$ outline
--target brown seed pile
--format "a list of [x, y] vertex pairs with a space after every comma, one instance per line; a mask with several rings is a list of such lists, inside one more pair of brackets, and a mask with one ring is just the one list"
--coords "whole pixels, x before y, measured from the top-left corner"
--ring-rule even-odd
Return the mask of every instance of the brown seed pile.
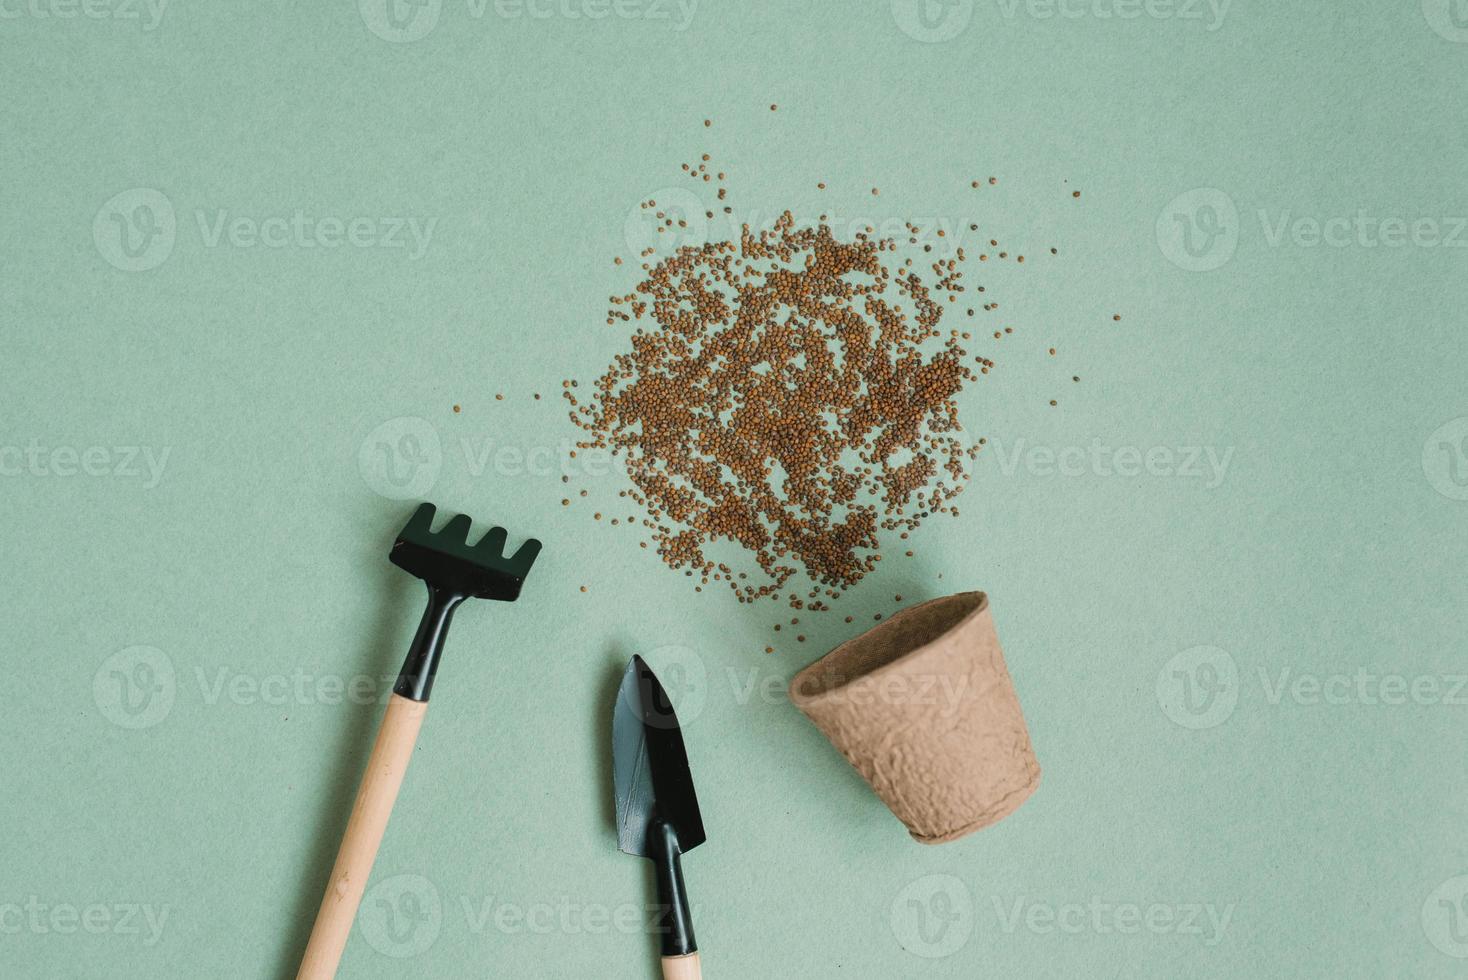
[[[618, 355], [584, 400], [575, 381], [563, 385], [573, 421], [587, 433], [579, 448], [603, 448], [622, 458], [633, 485], [626, 494], [646, 510], [642, 522], [664, 563], [702, 581], [726, 581], [743, 602], [774, 594], [800, 570], [832, 597], [860, 580], [880, 562], [879, 531], [910, 531], [932, 514], [951, 512], [976, 446], [962, 436], [956, 398], [976, 376], [958, 330], [939, 329], [946, 311], [964, 293], [962, 248], [920, 272], [894, 239], [875, 237], [870, 228], [842, 242], [825, 223], [799, 228], [788, 211], [768, 230], [743, 229], [739, 239], [685, 247], [653, 265], [632, 292], [612, 298], [609, 323], [633, 325], [630, 349]], [[709, 553], [726, 545], [749, 556], [764, 575], [758, 585]], [[988, 358], [972, 358], [987, 371]]]

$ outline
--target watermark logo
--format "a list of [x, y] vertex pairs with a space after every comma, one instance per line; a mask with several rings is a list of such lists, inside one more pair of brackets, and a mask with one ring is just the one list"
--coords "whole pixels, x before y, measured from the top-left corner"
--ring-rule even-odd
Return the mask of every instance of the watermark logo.
[[791, 231], [813, 231], [823, 227], [829, 228], [837, 239], [852, 240], [859, 236], [900, 241], [915, 249], [922, 249], [934, 259], [955, 257], [961, 248], [974, 248], [973, 242], [982, 250], [988, 245], [977, 228], [978, 217], [954, 215], [906, 216], [882, 215], [858, 211], [844, 213], [834, 208], [822, 208], [805, 212], [794, 210], [766, 211], [754, 208], [743, 210], [731, 207], [726, 220], [732, 229], [747, 228], [753, 235], [772, 232], [789, 214]]
[[685, 188], [670, 187], [659, 190], [630, 209], [624, 222], [624, 240], [632, 255], [640, 260], [646, 255], [671, 255], [683, 247], [700, 247], [709, 240], [709, 224], [707, 210], [698, 196]]
[[485, 16], [487, 8], [492, 6], [495, 14], [502, 19], [518, 19], [523, 17], [538, 20], [600, 21], [612, 17], [623, 21], [671, 22], [675, 32], [683, 32], [690, 26], [697, 10], [699, 0], [467, 0], [471, 17], [477, 20]]
[[94, 218], [93, 238], [98, 251], [106, 261], [117, 269], [128, 272], [140, 272], [154, 269], [166, 261], [173, 249], [176, 239], [176, 215], [171, 201], [159, 191], [149, 188], [135, 188], [118, 193], [101, 207]]
[[97, 902], [81, 905], [69, 902], [53, 903], [41, 901], [39, 896], [32, 894], [23, 902], [0, 902], [0, 935], [71, 935], [79, 932], [95, 936], [106, 935], [136, 938], [145, 947], [154, 947], [159, 942], [172, 910], [171, 906], [122, 902], [115, 903]]
[[1180, 268], [1192, 272], [1205, 272], [1215, 270], [1230, 261], [1238, 248], [1240, 223], [1237, 206], [1228, 194], [1216, 188], [1198, 188], [1177, 196], [1163, 209], [1156, 222], [1156, 238], [1163, 255]]
[[116, 725], [128, 729], [144, 729], [162, 722], [168, 715], [175, 701], [177, 689], [176, 674], [171, 660], [162, 650], [148, 646], [132, 646], [109, 656], [97, 670], [93, 679], [94, 702], [103, 716]]
[[358, 925], [364, 938], [376, 951], [390, 957], [402, 959], [419, 955], [429, 949], [438, 938], [443, 922], [442, 904], [438, 890], [426, 877], [414, 874], [401, 874], [379, 881], [364, 896], [358, 915]]
[[1132, 935], [1145, 933], [1157, 936], [1169, 935], [1198, 938], [1204, 947], [1214, 947], [1223, 941], [1236, 907], [1236, 902], [1220, 906], [1214, 903], [1153, 903], [1113, 902], [1093, 895], [1088, 902], [1035, 902], [1021, 895], [1008, 905], [996, 894], [991, 900], [1002, 931], [1013, 935], [1021, 926], [1035, 935]]
[[651, 706], [655, 712], [647, 717], [647, 724], [673, 726], [675, 717], [677, 727], [686, 727], [703, 713], [709, 694], [709, 683], [707, 669], [703, 659], [694, 649], [680, 645], [666, 645], [643, 654], [643, 658], [653, 670], [668, 697], [669, 704]]
[[1215, 727], [1230, 719], [1238, 703], [1240, 687], [1238, 667], [1233, 657], [1224, 650], [1209, 646], [1198, 646], [1177, 654], [1163, 666], [1157, 677], [1156, 692], [1159, 705], [1168, 718], [1182, 727], [1196, 730]]
[[139, 21], [144, 32], [151, 32], [160, 25], [170, 0], [0, 0], [0, 21], [27, 18], [42, 20]]
[[1021, 10], [1029, 17], [1036, 20], [1061, 20], [1130, 21], [1144, 18], [1153, 21], [1202, 22], [1207, 33], [1214, 33], [1222, 27], [1233, 0], [997, 0], [1004, 18], [1012, 21]]
[[393, 43], [406, 43], [422, 39], [434, 30], [438, 22], [442, 6], [442, 0], [359, 0], [359, 9], [363, 20], [369, 31], [381, 39]]
[[1447, 423], [1430, 435], [1424, 444], [1422, 456], [1423, 471], [1434, 490], [1443, 496], [1453, 500], [1468, 500], [1468, 417], [1460, 417]]
[[261, 217], [234, 213], [221, 207], [210, 211], [196, 209], [194, 215], [203, 246], [214, 250], [222, 245], [239, 250], [262, 248], [273, 250], [288, 249], [338, 249], [344, 246], [359, 249], [404, 250], [409, 261], [417, 261], [426, 254], [438, 222], [437, 217], [355, 215], [346, 217], [330, 215], [318, 216], [299, 208], [288, 214], [274, 214]]
[[1422, 908], [1421, 915], [1424, 931], [1430, 942], [1439, 950], [1448, 956], [1460, 959], [1468, 959], [1468, 875], [1461, 875], [1447, 880], [1429, 895]]
[[1423, 674], [1379, 673], [1364, 666], [1358, 668], [1351, 674], [1340, 672], [1321, 673], [1307, 672], [1296, 673], [1288, 665], [1272, 673], [1261, 666], [1258, 670], [1259, 681], [1267, 703], [1276, 707], [1286, 703], [1303, 707], [1326, 706], [1389, 706], [1412, 705], [1422, 707], [1442, 706], [1459, 707], [1468, 706], [1468, 674]]
[[907, 35], [922, 43], [941, 43], [957, 37], [967, 29], [972, 18], [975, 4], [973, 0], [891, 0], [892, 15], [898, 27]]
[[1457, 43], [1468, 43], [1468, 0], [1422, 0], [1423, 14], [1430, 27], [1444, 39]]
[[[670, 22], [675, 32], [683, 32], [690, 26], [698, 8], [698, 0], [466, 0], [466, 13], [471, 21], [482, 21], [491, 13], [500, 20], [528, 19], [538, 21], [598, 22], [611, 18], [622, 21]], [[392, 43], [407, 43], [423, 39], [437, 27], [443, 7], [442, 0], [359, 0], [359, 10], [368, 30], [379, 38]]]
[[1310, 249], [1323, 246], [1331, 248], [1394, 249], [1409, 247], [1428, 249], [1443, 248], [1468, 248], [1468, 217], [1447, 215], [1376, 215], [1362, 207], [1351, 215], [1296, 215], [1290, 208], [1275, 212], [1262, 208], [1256, 211], [1267, 245], [1272, 248], [1291, 247]]
[[995, 437], [979, 459], [996, 458], [1002, 476], [1010, 477], [1021, 471], [1036, 478], [1062, 477], [1067, 478], [1087, 477], [1135, 479], [1140, 478], [1174, 479], [1195, 481], [1209, 491], [1224, 484], [1236, 448], [1194, 445], [1141, 447], [1137, 446], [1111, 447], [1094, 438], [1089, 446], [1076, 445], [1057, 447], [1029, 443], [1022, 437], [1009, 444]]
[[358, 464], [363, 480], [371, 490], [388, 499], [403, 500], [425, 497], [436, 483], [443, 463], [443, 451], [437, 429], [425, 419], [410, 416], [391, 419], [376, 427], [362, 442], [358, 454]]
[[[507, 901], [495, 896], [460, 895], [459, 903], [465, 926], [470, 934], [478, 936], [491, 929], [506, 935], [605, 935], [610, 933], [656, 935], [666, 932], [666, 907], [661, 905], [625, 903], [615, 906], [577, 901], [566, 895], [557, 899], [525, 902]], [[696, 902], [690, 909], [693, 918], [701, 923], [707, 921]]]
[[[226, 247], [233, 250], [282, 249], [335, 251], [344, 248], [396, 251], [406, 255], [409, 261], [419, 261], [427, 252], [438, 224], [438, 217], [406, 215], [317, 215], [300, 208], [289, 212], [260, 215], [241, 214], [226, 208], [194, 208], [192, 213], [202, 247], [211, 250]], [[137, 187], [114, 196], [96, 214], [93, 225], [93, 240], [100, 254], [113, 266], [128, 273], [146, 271], [162, 265], [171, 256], [178, 239], [178, 219], [174, 204], [158, 190]]]
[[908, 952], [927, 959], [938, 959], [953, 955], [968, 943], [974, 927], [974, 908], [972, 896], [964, 882], [952, 875], [928, 875], [910, 883], [899, 892], [891, 906], [891, 925], [898, 943]]
[[152, 490], [161, 483], [172, 447], [155, 448], [150, 446], [127, 445], [123, 446], [89, 446], [61, 445], [52, 447], [42, 444], [38, 437], [34, 437], [24, 446], [17, 444], [0, 444], [0, 477], [74, 478], [79, 476], [139, 481], [144, 490]]

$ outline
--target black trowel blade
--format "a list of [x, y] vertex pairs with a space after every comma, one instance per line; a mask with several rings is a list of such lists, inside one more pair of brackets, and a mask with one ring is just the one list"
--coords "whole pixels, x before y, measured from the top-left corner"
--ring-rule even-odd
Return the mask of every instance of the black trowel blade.
[[614, 782], [619, 849], [629, 854], [650, 857], [649, 828], [664, 822], [675, 831], [679, 852], [686, 852], [704, 842], [705, 835], [680, 727], [664, 688], [640, 656], [634, 656], [624, 672], [614, 708], [613, 726]]

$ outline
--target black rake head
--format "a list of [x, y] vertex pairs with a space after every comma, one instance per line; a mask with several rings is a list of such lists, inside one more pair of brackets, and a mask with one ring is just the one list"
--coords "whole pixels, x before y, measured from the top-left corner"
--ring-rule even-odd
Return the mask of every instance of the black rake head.
[[438, 587], [466, 596], [513, 602], [518, 598], [524, 581], [541, 549], [541, 542], [533, 538], [525, 541], [511, 558], [503, 555], [508, 534], [503, 527], [494, 526], [474, 545], [467, 543], [472, 521], [468, 515], [459, 514], [450, 519], [439, 532], [434, 532], [431, 525], [436, 512], [435, 505], [425, 502], [418, 507], [395, 541], [389, 558], [394, 564], [425, 581], [431, 587]]

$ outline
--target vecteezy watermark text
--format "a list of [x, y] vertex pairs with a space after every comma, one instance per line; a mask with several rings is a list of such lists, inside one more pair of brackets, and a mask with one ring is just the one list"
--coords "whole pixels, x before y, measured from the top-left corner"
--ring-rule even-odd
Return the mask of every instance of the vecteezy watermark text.
[[995, 437], [979, 459], [996, 456], [1001, 473], [1008, 478], [1020, 471], [1035, 477], [1075, 477], [1166, 478], [1201, 481], [1206, 489], [1212, 490], [1222, 485], [1235, 452], [1234, 446], [1223, 448], [1193, 445], [1140, 447], [1132, 446], [1111, 447], [1094, 438], [1089, 446], [1054, 447], [1030, 444], [1022, 437], [1009, 444]]
[[[420, 954], [432, 946], [443, 931], [461, 929], [475, 937], [492, 931], [506, 936], [527, 935], [551, 935], [664, 934], [667, 930], [667, 907], [655, 904], [625, 903], [610, 905], [564, 895], [526, 900], [497, 895], [459, 894], [456, 902], [446, 898], [432, 881], [420, 874], [398, 874], [376, 881], [367, 891], [359, 908], [358, 927], [370, 946], [383, 955], [403, 960]], [[701, 919], [701, 909], [695, 905], [692, 910], [695, 919]]]
[[[343, 249], [401, 251], [411, 262], [421, 259], [429, 249], [438, 223], [438, 217], [409, 215], [318, 214], [299, 208], [283, 213], [248, 215], [225, 208], [196, 208], [193, 213], [200, 243], [205, 249], [330, 250]], [[115, 268], [128, 272], [143, 272], [157, 268], [169, 259], [179, 239], [179, 218], [172, 200], [156, 189], [143, 187], [122, 191], [103, 204], [93, 219], [93, 241], [100, 255]]]
[[1202, 22], [1210, 34], [1222, 27], [1233, 0], [995, 0], [1004, 18], [1012, 21], [1020, 12], [1035, 20], [1052, 20], [1133, 21], [1137, 20]]
[[[1129, 935], [1177, 936], [1198, 941], [1205, 947], [1219, 946], [1227, 932], [1238, 903], [1116, 901], [1094, 895], [1084, 900], [1054, 902], [1035, 900], [1023, 895], [1007, 898], [994, 893], [989, 899], [999, 930], [1010, 935], [1022, 929], [1038, 936]], [[909, 882], [896, 896], [889, 912], [894, 935], [903, 950], [928, 960], [953, 956], [968, 943], [981, 913], [966, 882], [952, 875], [934, 874]]]
[[143, 489], [152, 490], [161, 482], [172, 448], [130, 445], [114, 446], [94, 445], [82, 447], [65, 445], [50, 447], [34, 437], [23, 446], [18, 444], [0, 445], [0, 477], [71, 478], [75, 477], [124, 479], [140, 481]]
[[[1455, 673], [1411, 673], [1384, 671], [1364, 664], [1352, 670], [1300, 671], [1289, 665], [1272, 668], [1261, 665], [1256, 668], [1258, 691], [1250, 696], [1271, 707], [1291, 706], [1308, 709], [1352, 706], [1370, 708], [1402, 706], [1429, 707], [1468, 707], [1468, 675]], [[1159, 671], [1156, 690], [1159, 707], [1177, 725], [1194, 730], [1214, 728], [1230, 719], [1247, 688], [1234, 656], [1222, 649], [1199, 645], [1175, 655]]]
[[[698, 0], [463, 0], [470, 20], [479, 21], [491, 14], [502, 20], [564, 21], [597, 23], [608, 19], [670, 24], [675, 32], [686, 31], [697, 12]], [[359, 0], [359, 11], [368, 30], [379, 38], [392, 43], [408, 43], [427, 37], [437, 27], [446, 6], [445, 0]]]
[[121, 902], [112, 903], [98, 902], [79, 905], [67, 902], [44, 902], [33, 893], [22, 902], [0, 902], [0, 935], [69, 935], [78, 933], [138, 937], [143, 946], [151, 947], [157, 944], [171, 912], [170, 906]]
[[313, 248], [333, 249], [345, 246], [355, 248], [406, 249], [409, 261], [416, 261], [426, 253], [438, 221], [436, 217], [420, 218], [413, 216], [356, 217], [314, 216], [299, 208], [290, 214], [260, 217], [233, 215], [226, 208], [211, 211], [197, 210], [195, 216], [205, 248], [217, 248], [222, 244], [241, 249], [263, 247], [268, 249]]
[[[1468, 214], [1383, 214], [1361, 206], [1351, 213], [1298, 214], [1291, 208], [1258, 208], [1252, 213], [1266, 248], [1394, 250], [1409, 249], [1454, 249], [1468, 247]], [[1179, 267], [1192, 272], [1214, 271], [1229, 262], [1238, 249], [1246, 223], [1234, 198], [1226, 192], [1216, 188], [1197, 188], [1177, 196], [1164, 207], [1156, 223], [1156, 240], [1165, 257]]]
[[1205, 947], [1216, 946], [1223, 940], [1237, 904], [1232, 902], [1220, 907], [1213, 903], [1147, 903], [1115, 902], [1092, 896], [1088, 901], [1054, 903], [1034, 901], [1022, 895], [1007, 902], [996, 895], [990, 898], [1002, 931], [1013, 934], [1021, 927], [1037, 935], [1134, 934], [1169, 935], [1198, 938]]
[[75, 20], [102, 21], [135, 21], [140, 23], [143, 31], [151, 31], [159, 27], [170, 0], [0, 0], [0, 20], [16, 20], [21, 19], [71, 21]]
[[598, 448], [581, 448], [567, 438], [553, 445], [508, 443], [491, 436], [464, 436], [450, 444], [447, 452], [437, 426], [417, 416], [403, 416], [381, 423], [364, 438], [358, 449], [358, 470], [368, 487], [385, 498], [403, 500], [425, 497], [436, 483], [446, 461], [457, 462], [472, 479], [488, 478], [545, 480], [562, 477], [592, 480], [603, 478], [614, 471], [611, 452]]

